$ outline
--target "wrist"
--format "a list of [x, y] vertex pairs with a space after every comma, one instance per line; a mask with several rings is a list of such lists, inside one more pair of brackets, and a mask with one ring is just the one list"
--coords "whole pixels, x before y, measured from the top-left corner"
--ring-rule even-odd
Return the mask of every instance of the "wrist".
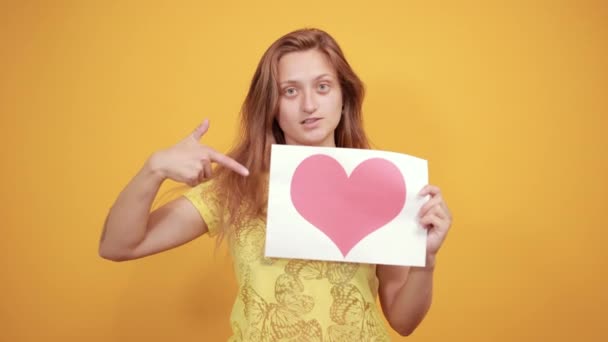
[[160, 181], [166, 180], [167, 176], [165, 170], [160, 162], [158, 154], [161, 152], [155, 152], [147, 159], [145, 163], [142, 171], [147, 175], [151, 176]]
[[427, 255], [426, 258], [425, 262], [425, 266], [421, 266], [417, 267], [416, 268], [423, 271], [434, 271], [436, 263], [436, 255]]

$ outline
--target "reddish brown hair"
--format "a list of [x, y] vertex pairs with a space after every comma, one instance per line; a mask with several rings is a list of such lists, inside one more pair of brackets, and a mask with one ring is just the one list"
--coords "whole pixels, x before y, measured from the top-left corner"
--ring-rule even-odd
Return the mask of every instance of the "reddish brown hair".
[[227, 168], [219, 167], [214, 173], [214, 190], [217, 195], [220, 206], [222, 222], [219, 241], [231, 231], [240, 227], [245, 220], [257, 217], [265, 218], [267, 204], [268, 174], [270, 163], [270, 149], [272, 144], [285, 144], [285, 139], [276, 119], [279, 109], [279, 87], [278, 66], [280, 58], [288, 53], [316, 49], [325, 54], [336, 71], [343, 97], [343, 115], [335, 131], [335, 143], [337, 147], [360, 148], [369, 148], [368, 140], [363, 130], [362, 117], [362, 104], [364, 96], [364, 86], [347, 61], [337, 42], [327, 33], [318, 29], [301, 29], [287, 34], [275, 41], [263, 55], [256, 69], [247, 94], [241, 109], [241, 127], [238, 141], [228, 155], [248, 168], [250, 172], [249, 177], [244, 177]]

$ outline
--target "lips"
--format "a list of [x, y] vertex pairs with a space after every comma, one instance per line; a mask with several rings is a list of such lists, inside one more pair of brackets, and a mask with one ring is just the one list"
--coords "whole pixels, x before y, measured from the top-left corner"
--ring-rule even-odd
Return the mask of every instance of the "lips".
[[319, 120], [321, 120], [321, 118], [315, 117], [311, 118], [308, 118], [302, 121], [301, 120], [301, 124], [310, 124], [315, 122]]

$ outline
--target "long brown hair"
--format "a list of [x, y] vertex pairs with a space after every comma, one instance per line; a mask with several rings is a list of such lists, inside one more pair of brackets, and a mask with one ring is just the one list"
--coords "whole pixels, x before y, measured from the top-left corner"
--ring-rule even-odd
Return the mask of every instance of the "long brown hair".
[[294, 31], [282, 36], [269, 47], [262, 57], [256, 69], [247, 94], [241, 109], [241, 125], [237, 143], [228, 155], [248, 168], [250, 173], [249, 177], [244, 177], [229, 169], [219, 166], [214, 173], [213, 190], [217, 196], [220, 212], [221, 227], [218, 241], [235, 229], [241, 227], [244, 221], [253, 218], [264, 218], [266, 213], [268, 184], [268, 174], [270, 163], [270, 149], [272, 144], [285, 144], [285, 137], [277, 122], [276, 117], [279, 110], [279, 89], [278, 62], [286, 53], [316, 49], [325, 54], [337, 73], [343, 97], [343, 114], [335, 132], [335, 147], [360, 148], [369, 148], [368, 140], [363, 130], [362, 117], [362, 104], [364, 96], [364, 86], [347, 61], [337, 42], [327, 33], [318, 29], [307, 28]]

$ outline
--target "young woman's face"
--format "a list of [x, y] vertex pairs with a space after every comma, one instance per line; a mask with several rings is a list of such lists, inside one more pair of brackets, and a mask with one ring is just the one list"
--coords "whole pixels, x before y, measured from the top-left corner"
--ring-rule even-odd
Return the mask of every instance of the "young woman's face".
[[308, 51], [288, 53], [281, 58], [278, 66], [279, 74], [280, 93], [279, 112], [277, 119], [279, 125], [283, 132], [287, 144], [298, 145], [320, 146], [335, 147], [334, 132], [341, 118], [342, 106], [342, 94], [336, 72], [324, 54], [318, 50], [314, 49]]

